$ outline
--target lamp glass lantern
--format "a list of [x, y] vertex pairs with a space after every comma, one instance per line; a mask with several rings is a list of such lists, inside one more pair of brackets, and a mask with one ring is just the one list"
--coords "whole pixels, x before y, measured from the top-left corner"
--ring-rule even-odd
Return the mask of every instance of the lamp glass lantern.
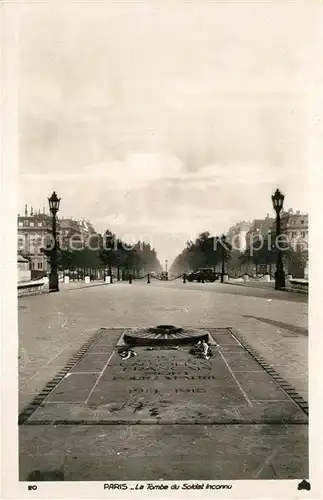
[[51, 212], [54, 213], [58, 212], [59, 208], [60, 200], [57, 195], [55, 191], [54, 191], [51, 196], [52, 197], [48, 198], [49, 206]]
[[282, 209], [284, 200], [284, 195], [279, 191], [281, 190], [277, 189], [276, 190], [273, 196], [272, 197], [273, 206], [276, 211], [280, 211]]

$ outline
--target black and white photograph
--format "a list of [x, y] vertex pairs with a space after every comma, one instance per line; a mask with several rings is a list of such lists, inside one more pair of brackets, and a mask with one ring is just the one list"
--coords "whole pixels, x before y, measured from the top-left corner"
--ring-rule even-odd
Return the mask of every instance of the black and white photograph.
[[[10, 424], [17, 434], [15, 463], [19, 495], [49, 498], [125, 496], [135, 493], [185, 495], [253, 496], [312, 498], [318, 490], [311, 464], [309, 393], [314, 390], [309, 351], [316, 334], [309, 325], [309, 284], [318, 277], [311, 267], [311, 190], [317, 181], [311, 175], [314, 68], [317, 25], [315, 13], [302, 2], [150, 1], [60, 2], [21, 2], [3, 5], [4, 47], [4, 112], [15, 108], [15, 125], [6, 129], [6, 137], [16, 137], [13, 163], [4, 162], [4, 186], [13, 193], [1, 216], [10, 215], [12, 287], [3, 274], [2, 295], [12, 299], [12, 309], [3, 306], [4, 318], [16, 318], [16, 327], [5, 331], [3, 343], [12, 343], [3, 363], [12, 371], [5, 384], [13, 403]], [[14, 106], [10, 109], [9, 93], [14, 73]], [[15, 18], [11, 31], [7, 19]], [[10, 142], [3, 141], [5, 154]]]

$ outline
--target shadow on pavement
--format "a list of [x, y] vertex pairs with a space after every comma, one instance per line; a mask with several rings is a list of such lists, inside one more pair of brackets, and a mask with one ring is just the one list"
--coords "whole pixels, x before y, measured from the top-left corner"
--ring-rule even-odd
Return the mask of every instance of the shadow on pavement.
[[66, 289], [64, 290], [63, 288], [63, 291], [72, 291], [81, 289], [97, 287], [101, 286], [105, 286], [107, 284], [103, 282], [99, 282], [101, 283], [87, 284], [78, 286], [74, 286]]
[[64, 473], [60, 470], [37, 470], [37, 469], [32, 471], [26, 476], [26, 481], [30, 482], [41, 481], [64, 481], [65, 477]]
[[215, 290], [217, 293], [221, 293], [233, 295], [240, 295], [261, 298], [272, 299], [292, 302], [303, 303], [308, 303], [308, 296], [304, 294], [300, 294], [291, 292], [279, 291], [272, 289], [242, 286], [231, 286], [221, 285], [222, 289], [218, 288]]
[[308, 329], [278, 321], [266, 318], [253, 316], [254, 315], [242, 315], [244, 316], [242, 317], [255, 319], [264, 323], [266, 323], [289, 331], [296, 335], [299, 335], [308, 336]]

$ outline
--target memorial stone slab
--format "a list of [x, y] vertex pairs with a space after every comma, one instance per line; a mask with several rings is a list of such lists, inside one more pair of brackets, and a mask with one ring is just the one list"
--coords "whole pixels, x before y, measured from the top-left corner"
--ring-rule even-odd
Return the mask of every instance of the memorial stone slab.
[[[28, 419], [31, 423], [46, 421], [56, 422], [121, 423], [129, 424], [176, 423], [234, 424], [243, 423], [307, 423], [307, 416], [299, 407], [246, 350], [228, 329], [216, 329], [199, 331], [194, 329], [194, 343], [197, 337], [207, 338], [212, 346], [213, 355], [209, 360], [193, 355], [188, 340], [188, 331], [183, 329], [177, 346], [175, 342], [176, 337], [168, 326], [164, 332], [151, 333], [141, 338], [139, 344], [131, 346], [137, 355], [124, 360], [120, 355], [120, 346], [125, 344], [125, 337], [133, 342], [132, 331], [125, 331], [118, 340], [108, 330], [103, 331], [78, 362], [58, 385], [53, 384], [52, 391]], [[149, 335], [158, 336], [158, 342], [152, 341], [149, 346]]]

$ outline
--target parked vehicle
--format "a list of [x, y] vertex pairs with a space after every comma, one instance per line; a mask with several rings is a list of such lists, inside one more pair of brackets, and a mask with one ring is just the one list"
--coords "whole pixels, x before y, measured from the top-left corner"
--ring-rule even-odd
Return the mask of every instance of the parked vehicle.
[[198, 270], [187, 275], [187, 280], [191, 282], [195, 281], [200, 282], [204, 281], [207, 282], [214, 282], [214, 281], [219, 279], [220, 273], [216, 273], [212, 268], [203, 268]]
[[162, 272], [160, 275], [160, 279], [163, 280], [168, 280], [168, 272]]

